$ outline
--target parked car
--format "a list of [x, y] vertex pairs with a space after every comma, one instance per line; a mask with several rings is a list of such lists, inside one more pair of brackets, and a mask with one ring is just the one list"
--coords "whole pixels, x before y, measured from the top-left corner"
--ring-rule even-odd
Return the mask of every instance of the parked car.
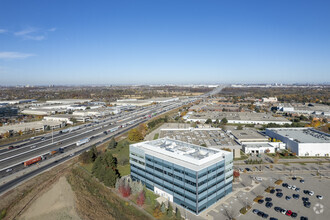
[[287, 188], [290, 189], [293, 187], [290, 185], [288, 185]]
[[284, 187], [288, 187], [288, 184], [287, 183], [283, 183], [282, 186]]
[[305, 203], [304, 201], [304, 205], [306, 208], [310, 208], [311, 204], [310, 202], [306, 201]]
[[292, 218], [296, 218], [298, 216], [297, 213], [293, 212], [292, 212], [291, 216]]
[[307, 197], [302, 197], [302, 200], [305, 202], [309, 201], [309, 198]]
[[265, 206], [268, 208], [271, 208], [273, 205], [274, 204], [270, 202], [266, 202]]
[[300, 220], [308, 220], [308, 218], [304, 216], [302, 216], [301, 215]]
[[301, 191], [299, 190], [301, 189], [297, 187], [295, 190], [297, 192]]
[[274, 209], [276, 212], [281, 212], [282, 210], [282, 208], [276, 206]]
[[257, 201], [259, 202], [257, 203], [261, 204], [265, 201], [261, 199]]
[[321, 200], [323, 199], [323, 196], [319, 195], [318, 195], [315, 197]]
[[267, 198], [266, 196], [265, 201], [269, 202], [272, 201], [272, 198], [268, 197]]
[[268, 214], [264, 213], [263, 212], [262, 218], [266, 219], [270, 216]]
[[293, 190], [297, 189], [296, 188], [296, 186], [294, 185], [290, 188]]
[[270, 217], [270, 219], [268, 220], [278, 220], [278, 219], [274, 217]]
[[274, 194], [275, 192], [274, 188], [273, 190], [272, 188], [270, 191], [271, 194]]
[[278, 192], [282, 192], [282, 189], [277, 188], [276, 191]]
[[292, 177], [292, 180], [296, 180], [297, 179], [294, 175], [294, 177]]
[[315, 194], [314, 193], [313, 191], [309, 191], [309, 193], [307, 193], [311, 196]]
[[260, 211], [257, 209], [253, 209], [252, 213], [253, 212], [255, 214], [256, 214]]
[[281, 213], [285, 215], [287, 211], [286, 209], [282, 209], [281, 212]]
[[279, 198], [283, 197], [283, 193], [276, 193], [276, 196]]
[[304, 183], [305, 182], [302, 178], [300, 181], [300, 183]]
[[262, 178], [260, 177], [256, 177], [254, 178], [258, 181], [262, 181]]
[[291, 210], [287, 210], [286, 214], [287, 216], [291, 216], [292, 215], [292, 211]]
[[286, 200], [290, 200], [291, 198], [291, 196], [286, 196], [285, 198]]
[[300, 195], [298, 194], [293, 194], [292, 198], [293, 197], [295, 199], [299, 199]]

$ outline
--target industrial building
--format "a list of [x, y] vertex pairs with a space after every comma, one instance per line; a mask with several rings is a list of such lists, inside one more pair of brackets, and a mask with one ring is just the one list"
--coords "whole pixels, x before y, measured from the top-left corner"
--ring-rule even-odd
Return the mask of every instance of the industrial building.
[[51, 104], [67, 104], [71, 105], [72, 104], [78, 104], [87, 103], [92, 101], [92, 99], [62, 99], [58, 100], [50, 100], [46, 101], [46, 103]]
[[270, 153], [274, 153], [281, 148], [277, 148], [269, 143], [259, 142], [261, 143], [246, 143], [242, 145], [242, 150], [243, 148], [244, 153], [249, 154], [253, 154]]
[[34, 122], [30, 122], [18, 124], [11, 125], [7, 125], [0, 127], [0, 135], [4, 134], [8, 132], [13, 134], [16, 133], [20, 132], [24, 133], [33, 131], [38, 132], [45, 131], [43, 130], [50, 129], [55, 129], [60, 128], [64, 126], [64, 124], [63, 122], [55, 121], [38, 121]]
[[11, 107], [7, 106], [3, 107], [0, 107], [0, 118], [6, 118], [10, 117], [17, 116], [18, 112], [18, 109], [16, 108]]
[[133, 180], [141, 181], [149, 189], [197, 215], [232, 191], [233, 169], [232, 170], [233, 162], [232, 153], [216, 149], [207, 148], [179, 141], [166, 138], [138, 143], [130, 145], [130, 154], [131, 176]]
[[221, 121], [224, 118], [226, 118], [230, 124], [267, 124], [271, 123], [283, 125], [286, 124], [292, 124], [292, 122], [282, 117], [275, 117], [270, 114], [265, 113], [261, 113], [239, 112], [207, 112], [205, 113], [196, 113], [188, 114], [184, 117], [186, 121], [195, 122], [206, 123], [207, 119], [211, 119], [214, 123], [217, 120]]
[[243, 130], [231, 130], [230, 132], [235, 138], [238, 143], [242, 144], [248, 142], [268, 142], [268, 137], [265, 136], [261, 134], [257, 131], [253, 129], [245, 129]]
[[286, 148], [297, 154], [299, 156], [324, 156], [328, 157], [330, 154], [330, 135], [326, 133], [316, 130], [312, 128], [269, 128], [265, 131], [267, 136], [280, 140], [286, 144]]

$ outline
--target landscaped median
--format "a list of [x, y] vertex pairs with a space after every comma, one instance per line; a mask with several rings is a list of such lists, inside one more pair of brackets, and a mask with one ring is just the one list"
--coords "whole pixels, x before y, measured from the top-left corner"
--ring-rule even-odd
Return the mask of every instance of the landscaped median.
[[245, 214], [251, 209], [251, 206], [247, 205], [249, 206], [244, 207], [240, 209], [240, 213], [244, 215]]

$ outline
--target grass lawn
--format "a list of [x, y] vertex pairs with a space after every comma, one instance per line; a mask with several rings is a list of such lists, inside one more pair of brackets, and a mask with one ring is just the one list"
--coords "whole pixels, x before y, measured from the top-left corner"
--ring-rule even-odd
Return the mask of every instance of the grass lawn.
[[90, 163], [86, 164], [80, 163], [80, 166], [87, 170], [89, 173], [93, 173], [92, 172], [93, 163]]
[[241, 157], [239, 158], [234, 158], [234, 161], [240, 160], [244, 160], [248, 158], [248, 157], [244, 152], [240, 150], [240, 153]]
[[158, 139], [159, 135], [159, 133], [157, 133], [155, 134], [153, 139], [155, 140]]
[[118, 165], [118, 167], [117, 167], [119, 172], [121, 176], [125, 176], [130, 174], [130, 165], [129, 164], [122, 166], [123, 165]]

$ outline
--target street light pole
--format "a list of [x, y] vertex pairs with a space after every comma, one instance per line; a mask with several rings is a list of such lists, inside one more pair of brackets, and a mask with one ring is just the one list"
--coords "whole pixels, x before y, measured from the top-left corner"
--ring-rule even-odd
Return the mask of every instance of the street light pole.
[[54, 127], [52, 127], [52, 145], [53, 143], [53, 133]]

